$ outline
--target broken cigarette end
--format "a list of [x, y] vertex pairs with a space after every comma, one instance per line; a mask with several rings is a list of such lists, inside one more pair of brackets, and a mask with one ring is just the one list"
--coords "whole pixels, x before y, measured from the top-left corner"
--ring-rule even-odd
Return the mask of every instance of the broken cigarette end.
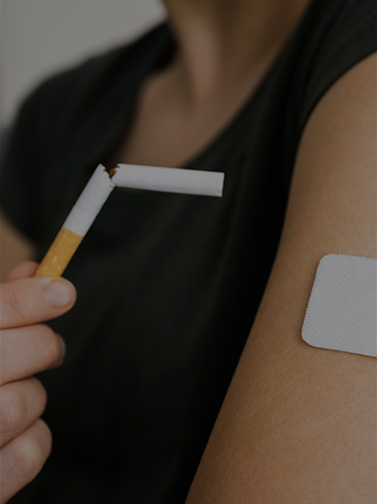
[[102, 165], [98, 166], [65, 220], [61, 229], [38, 269], [35, 276], [60, 276], [63, 272], [109, 196], [116, 186], [155, 191], [160, 191], [184, 194], [190, 194], [221, 197], [224, 183], [224, 173], [198, 170], [186, 170], [171, 168], [120, 164], [116, 167], [108, 168]]
[[116, 185], [111, 179], [116, 172], [115, 168], [107, 170], [104, 166], [99, 165], [88, 182], [75, 204], [68, 215], [62, 227], [41, 263], [35, 275], [36, 276], [60, 276], [63, 272], [86, 234], [91, 226], [102, 207]]
[[106, 166], [105, 170], [108, 174], [110, 179], [112, 179], [114, 175], [115, 175], [117, 171], [117, 167], [107, 168]]

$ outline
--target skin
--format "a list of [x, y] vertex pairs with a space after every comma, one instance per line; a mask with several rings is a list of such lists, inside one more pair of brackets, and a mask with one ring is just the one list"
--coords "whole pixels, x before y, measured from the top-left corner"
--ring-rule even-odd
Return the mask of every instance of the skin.
[[177, 55], [170, 65], [146, 80], [141, 91], [135, 119], [131, 130], [115, 151], [110, 164], [122, 162], [178, 167], [183, 165], [205, 147], [232, 119], [261, 81], [294, 28], [308, 3], [308, 0], [261, 1], [257, 0], [238, 0], [230, 2], [219, 0], [194, 1], [184, 0], [164, 0], [178, 46]]
[[344, 254], [376, 258], [376, 154], [375, 131], [375, 75], [376, 57], [372, 56], [355, 67], [334, 85], [315, 110], [307, 126], [299, 150], [282, 238], [272, 272], [255, 321], [185, 504], [221, 504], [236, 503], [281, 504], [370, 504], [376, 501], [376, 418], [376, 358], [310, 347], [301, 338], [301, 328], [319, 260], [328, 253]]
[[64, 314], [73, 306], [75, 299], [75, 289], [67, 280], [51, 278], [32, 278], [38, 264], [25, 261], [11, 272], [5, 282], [1, 284], [0, 295], [1, 316], [0, 321], [0, 340], [1, 344], [0, 361], [0, 477], [1, 484], [0, 495], [1, 504], [6, 502], [38, 474], [51, 451], [52, 437], [48, 426], [40, 418], [46, 406], [47, 396], [42, 384], [33, 375], [44, 370], [61, 365], [64, 359], [65, 347], [62, 338], [54, 333], [44, 322]]
[[[375, 498], [376, 453], [375, 448], [375, 386], [376, 360], [368, 357], [312, 348], [301, 340], [300, 331], [316, 268], [321, 257], [329, 252], [376, 257], [375, 212], [375, 59], [371, 57], [358, 65], [338, 81], [317, 106], [308, 123], [302, 139], [294, 172], [288, 210], [278, 254], [259, 311], [188, 497], [187, 504], [274, 503], [370, 504]], [[133, 127], [114, 154], [113, 161], [178, 167], [198, 153], [227, 124], [260, 82], [308, 4], [308, 0], [205, 0], [166, 0], [165, 4], [178, 42], [178, 55], [169, 66], [146, 81], [142, 90]], [[40, 323], [60, 314], [35, 295], [39, 279], [17, 280], [32, 275], [35, 265], [20, 266], [2, 287], [2, 303], [13, 306], [18, 315], [16, 327], [4, 327], [5, 334], [18, 336], [3, 338], [1, 357], [7, 370], [7, 355], [16, 355], [20, 364], [16, 374], [3, 385], [18, 384], [13, 395], [14, 404], [22, 404], [26, 386], [31, 387], [27, 426], [23, 426], [9, 407], [0, 408], [1, 421], [9, 425], [5, 444], [0, 450], [0, 457], [8, 488], [2, 496], [1, 504], [37, 474], [51, 449], [51, 433], [38, 419], [45, 405], [45, 394], [35, 380], [25, 383], [25, 379], [61, 360], [56, 335], [50, 334]], [[30, 246], [9, 227], [7, 231], [20, 258], [31, 252]], [[32, 360], [27, 338], [21, 338], [25, 330], [37, 340]], [[8, 450], [16, 441], [18, 464], [13, 462]], [[46, 340], [47, 347], [56, 349], [46, 361]], [[14, 257], [9, 252], [5, 243], [5, 257]], [[63, 314], [73, 303], [69, 304], [60, 309]]]

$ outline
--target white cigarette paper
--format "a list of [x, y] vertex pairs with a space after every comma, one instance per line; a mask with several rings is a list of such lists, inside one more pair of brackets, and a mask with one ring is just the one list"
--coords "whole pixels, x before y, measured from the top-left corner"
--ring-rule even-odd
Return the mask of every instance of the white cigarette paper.
[[74, 253], [96, 218], [102, 207], [116, 186], [147, 190], [188, 194], [214, 196], [221, 197], [224, 183], [224, 173], [148, 166], [119, 164], [110, 174], [102, 164], [98, 166], [72, 209], [38, 269], [35, 276], [57, 276], [62, 274]]
[[100, 164], [94, 172], [65, 221], [63, 227], [81, 236], [85, 236], [104, 204], [115, 187], [115, 184], [104, 167]]
[[133, 165], [119, 164], [116, 173], [113, 178], [114, 183], [118, 186], [139, 189], [187, 194], [213, 196], [221, 197], [223, 188], [224, 178], [224, 173], [194, 170], [171, 168], [151, 166]]

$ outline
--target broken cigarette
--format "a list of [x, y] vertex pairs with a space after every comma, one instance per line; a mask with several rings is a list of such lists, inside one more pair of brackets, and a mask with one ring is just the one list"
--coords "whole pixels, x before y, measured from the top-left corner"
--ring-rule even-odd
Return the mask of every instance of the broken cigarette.
[[37, 270], [35, 276], [61, 276], [78, 247], [99, 213], [102, 207], [116, 186], [147, 190], [221, 197], [224, 180], [224, 173], [148, 166], [119, 164], [116, 168], [108, 170], [101, 164], [97, 167], [68, 216]]

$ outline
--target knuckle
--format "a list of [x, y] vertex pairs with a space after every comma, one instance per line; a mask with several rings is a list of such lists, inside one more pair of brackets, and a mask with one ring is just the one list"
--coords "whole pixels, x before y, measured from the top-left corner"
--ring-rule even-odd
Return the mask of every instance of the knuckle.
[[46, 365], [53, 364], [61, 358], [61, 347], [57, 335], [46, 325], [42, 324], [37, 326], [38, 334], [38, 349], [43, 360]]
[[51, 451], [52, 439], [50, 430], [44, 422], [38, 420], [41, 424], [41, 431], [38, 437], [30, 436], [25, 437], [12, 444], [12, 448], [10, 453], [11, 463], [14, 472], [17, 478], [25, 482], [29, 482], [35, 478], [42, 468]]
[[0, 409], [0, 437], [3, 439], [8, 439], [17, 433], [22, 432], [26, 426], [28, 418], [30, 415], [30, 401], [39, 406], [40, 414], [42, 414], [46, 406], [47, 400], [47, 393], [40, 381], [35, 378], [31, 378], [30, 380], [33, 389], [31, 394], [27, 395], [18, 392], [11, 387], [4, 387], [1, 392]]
[[8, 386], [7, 390], [2, 390], [0, 406], [0, 433], [1, 437], [8, 437], [22, 428], [23, 420], [27, 412], [27, 407], [23, 397], [10, 391]]
[[[9, 374], [11, 368], [13, 368], [13, 363], [9, 357], [11, 353], [11, 349], [9, 343], [10, 340], [6, 333], [8, 331], [0, 329], [0, 386], [6, 384]], [[0, 393], [0, 399], [1, 397], [1, 391]]]
[[1, 305], [1, 309], [2, 315], [6, 320], [17, 320], [20, 325], [23, 325], [25, 318], [22, 312], [21, 306], [18, 294], [15, 288], [9, 284], [6, 289], [6, 291], [4, 294], [4, 287], [2, 287]]
[[[4, 331], [0, 329], [0, 377], [2, 374], [3, 365], [4, 351], [4, 340], [3, 342], [4, 335]], [[0, 317], [1, 315], [1, 310], [0, 312]], [[0, 383], [1, 385], [1, 380]]]
[[43, 407], [40, 411], [41, 411], [41, 415], [44, 410], [47, 402], [47, 394], [46, 390], [41, 382], [41, 381], [34, 377], [28, 379], [32, 384], [34, 390], [33, 391], [34, 402], [38, 401]]

